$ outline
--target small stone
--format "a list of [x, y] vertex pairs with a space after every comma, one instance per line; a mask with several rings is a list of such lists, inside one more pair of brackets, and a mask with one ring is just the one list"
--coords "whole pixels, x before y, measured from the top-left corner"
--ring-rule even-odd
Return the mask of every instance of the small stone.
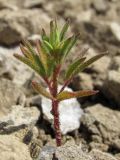
[[93, 5], [93, 6], [95, 9], [97, 13], [104, 13], [108, 10], [109, 6], [108, 8], [108, 3], [104, 0], [94, 0]]
[[91, 149], [97, 149], [104, 152], [107, 152], [109, 147], [108, 146], [108, 145], [101, 143], [99, 143], [91, 142], [89, 145]]
[[51, 146], [47, 146], [43, 147], [43, 148], [40, 154], [38, 159], [41, 160], [52, 160], [53, 156], [53, 155], [55, 152], [56, 148]]
[[1, 118], [0, 119], [0, 125], [3, 125], [1, 124], [5, 123], [5, 125], [1, 126], [0, 131], [0, 133], [10, 133], [23, 127], [24, 126], [34, 126], [38, 119], [39, 119], [40, 115], [40, 111], [35, 107], [27, 108], [28, 107], [24, 108], [23, 106], [17, 105], [16, 106], [12, 106], [11, 111], [8, 115], [6, 115]]
[[113, 34], [118, 41], [120, 41], [120, 24], [116, 23], [117, 22], [113, 22], [111, 23], [110, 24], [110, 28]]

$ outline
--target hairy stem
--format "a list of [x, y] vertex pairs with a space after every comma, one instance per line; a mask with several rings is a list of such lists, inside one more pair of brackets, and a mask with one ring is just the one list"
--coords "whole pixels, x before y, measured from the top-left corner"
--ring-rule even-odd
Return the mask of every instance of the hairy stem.
[[[54, 126], [55, 132], [56, 142], [57, 146], [61, 146], [61, 134], [60, 127], [59, 116], [59, 112], [58, 108], [59, 102], [55, 99], [53, 99], [52, 102], [52, 113], [54, 117]], [[54, 70], [52, 82], [52, 94], [54, 98], [56, 98], [58, 91], [58, 81], [57, 81], [60, 68], [60, 66], [58, 66], [58, 68], [57, 66], [55, 70]]]
[[61, 146], [61, 133], [60, 128], [59, 115], [58, 107], [59, 103], [57, 100], [53, 100], [52, 103], [52, 109], [54, 117], [54, 126], [55, 132], [56, 142], [57, 146]]

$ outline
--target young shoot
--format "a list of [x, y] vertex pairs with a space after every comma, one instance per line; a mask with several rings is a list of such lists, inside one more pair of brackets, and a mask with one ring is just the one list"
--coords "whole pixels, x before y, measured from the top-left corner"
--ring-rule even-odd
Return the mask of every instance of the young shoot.
[[64, 92], [65, 87], [69, 85], [75, 75], [82, 71], [91, 64], [105, 55], [106, 54], [100, 54], [93, 57], [88, 60], [86, 60], [85, 54], [82, 55], [73, 61], [73, 63], [66, 67], [66, 71], [64, 77], [63, 76], [64, 82], [60, 90], [61, 91], [58, 91], [58, 87], [59, 77], [63, 63], [65, 63], [66, 57], [69, 56], [71, 50], [76, 43], [79, 38], [79, 34], [77, 35], [73, 35], [70, 37], [66, 38], [66, 33], [69, 27], [69, 21], [66, 22], [62, 28], [63, 29], [58, 29], [57, 22], [55, 21], [51, 21], [50, 24], [50, 33], [48, 36], [43, 28], [42, 30], [41, 37], [41, 40], [36, 42], [36, 51], [29, 41], [25, 40], [24, 39], [23, 44], [20, 44], [21, 52], [22, 50], [23, 55], [18, 54], [14, 54], [15, 57], [33, 69], [44, 81], [49, 89], [49, 92], [42, 86], [36, 82], [32, 82], [32, 85], [35, 90], [40, 94], [44, 96], [52, 101], [52, 108], [51, 113], [53, 114], [54, 120], [54, 126], [56, 141], [57, 146], [61, 146], [61, 135], [59, 117], [59, 102], [67, 99], [88, 96], [96, 94], [99, 91], [89, 90], [82, 90], [73, 92], [65, 91]]

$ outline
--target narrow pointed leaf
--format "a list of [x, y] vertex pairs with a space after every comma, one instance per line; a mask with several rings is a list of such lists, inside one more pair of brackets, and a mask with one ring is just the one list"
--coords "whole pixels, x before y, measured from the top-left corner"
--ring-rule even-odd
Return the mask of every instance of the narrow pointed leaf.
[[41, 61], [38, 55], [34, 55], [34, 61], [35, 59], [34, 63], [37, 64], [37, 65], [40, 69], [41, 71], [44, 75], [45, 77], [45, 71], [46, 73], [44, 66]]
[[36, 53], [36, 52], [33, 48], [29, 41], [25, 40], [23, 40], [24, 45], [26, 46], [31, 53], [31, 55], [37, 54]]
[[39, 40], [37, 40], [36, 43], [36, 47], [39, 54], [39, 57], [46, 71], [48, 67], [47, 64], [48, 55], [46, 55], [46, 54], [41, 47], [41, 44]]
[[35, 82], [32, 82], [32, 85], [35, 90], [40, 94], [44, 96], [49, 99], [53, 99], [53, 98], [50, 94], [50, 93], [45, 90], [41, 85]]
[[70, 78], [73, 74], [77, 67], [78, 68], [81, 64], [82, 63], [84, 62], [86, 58], [84, 57], [76, 60], [74, 60], [76, 61], [72, 63], [69, 67], [66, 73], [65, 78], [66, 80]]
[[27, 48], [21, 44], [20, 43], [20, 48], [25, 57], [29, 58], [29, 59], [33, 60], [33, 58], [31, 54]]
[[55, 26], [54, 21], [51, 21], [50, 24], [50, 44], [53, 45], [55, 41]]
[[43, 77], [45, 77], [45, 74], [43, 70], [37, 65], [31, 61], [29, 61], [31, 60], [26, 58], [26, 57], [21, 56], [17, 54], [14, 54], [14, 56], [22, 62], [26, 64], [31, 68], [37, 72], [37, 73]]
[[80, 68], [79, 72], [83, 71], [85, 68], [96, 61], [106, 55], [106, 53], [102, 54], [100, 54], [95, 56], [88, 60], [83, 64], [80, 66]]
[[82, 71], [91, 64], [93, 63], [104, 56], [105, 55], [107, 54], [105, 52], [104, 54], [100, 54], [95, 56], [83, 63], [77, 68], [76, 69], [74, 72], [73, 76], [77, 74]]
[[72, 48], [75, 44], [78, 38], [78, 36], [74, 36], [76, 35], [73, 36], [69, 38], [65, 41], [63, 46], [61, 50], [61, 54], [62, 56], [61, 60], [63, 60], [68, 54]]
[[41, 47], [44, 53], [48, 55], [50, 55], [50, 51], [49, 48], [45, 45], [44, 40], [41, 44]]
[[45, 70], [44, 65], [41, 61], [39, 55], [39, 53], [38, 55], [32, 46], [29, 42], [29, 41], [24, 40], [24, 43], [28, 49], [32, 56], [35, 64], [36, 62], [37, 64], [40, 68], [40, 70], [43, 76], [44, 75], [45, 77]]
[[47, 75], [48, 77], [52, 76], [53, 71], [55, 66], [54, 61], [53, 59], [49, 60], [51, 59], [48, 59], [48, 64]]
[[49, 38], [46, 34], [45, 30], [43, 28], [41, 34], [42, 40], [50, 41], [49, 40]]
[[46, 46], [50, 53], [53, 49], [52, 45], [48, 42], [44, 40], [44, 42]]
[[65, 36], [66, 33], [69, 27], [69, 20], [68, 20], [63, 27], [60, 33], [60, 40], [62, 41]]
[[83, 91], [78, 91], [74, 92], [64, 91], [59, 94], [58, 93], [57, 100], [60, 101], [73, 98], [83, 97], [93, 95], [97, 93], [98, 93], [98, 91], [94, 91], [87, 90]]

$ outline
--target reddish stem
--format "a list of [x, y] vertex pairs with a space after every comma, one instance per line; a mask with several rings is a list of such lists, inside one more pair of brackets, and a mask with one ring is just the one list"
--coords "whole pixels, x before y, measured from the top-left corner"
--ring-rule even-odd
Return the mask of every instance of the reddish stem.
[[53, 73], [52, 81], [51, 85], [52, 84], [51, 86], [52, 90], [52, 94], [54, 98], [52, 101], [52, 113], [54, 117], [54, 126], [55, 132], [56, 142], [57, 146], [61, 146], [61, 134], [60, 127], [59, 116], [59, 112], [58, 107], [59, 103], [56, 99], [56, 97], [58, 92], [57, 87], [58, 89], [58, 81], [57, 81], [60, 69], [60, 66], [57, 66]]
[[61, 133], [60, 128], [59, 115], [58, 107], [59, 103], [57, 100], [53, 100], [52, 103], [52, 109], [54, 117], [54, 126], [55, 132], [56, 142], [57, 146], [61, 146]]
[[72, 79], [71, 77], [69, 80], [65, 81], [65, 82], [60, 90], [58, 94], [62, 92], [65, 88], [65, 87], [69, 85]]

